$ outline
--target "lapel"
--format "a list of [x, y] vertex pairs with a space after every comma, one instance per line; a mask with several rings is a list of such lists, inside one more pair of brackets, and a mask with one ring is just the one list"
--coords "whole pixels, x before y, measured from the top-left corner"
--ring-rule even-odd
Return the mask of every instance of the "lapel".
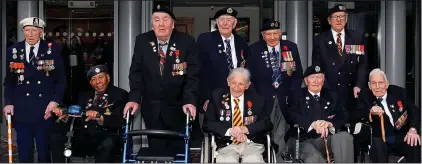
[[[338, 69], [343, 65], [345, 57], [343, 52], [343, 57], [338, 54], [336, 45], [335, 38], [338, 36], [333, 36], [331, 28], [330, 30], [328, 30], [324, 37], [324, 43], [325, 43], [328, 50], [328, 56], [331, 57], [334, 62], [338, 66], [334, 67]], [[345, 41], [347, 36], [345, 33]], [[346, 41], [345, 44], [343, 45], [346, 45]], [[343, 50], [344, 52], [344, 47]]]
[[[253, 110], [256, 108], [253, 108], [253, 102], [251, 98], [251, 96], [247, 90], [246, 90], [244, 94], [243, 111], [243, 116], [244, 118], [248, 116], [256, 115], [256, 111]], [[249, 113], [249, 109], [251, 109], [250, 111]]]
[[219, 54], [216, 56], [219, 56], [223, 58], [225, 61], [226, 59], [226, 54], [223, 52], [225, 51], [224, 44], [226, 43], [224, 43], [220, 34], [218, 31], [214, 31], [213, 33], [212, 31], [213, 40], [215, 41], [211, 42], [215, 44], [210, 46], [215, 46], [216, 48], [216, 52], [217, 50], [216, 54]]
[[399, 98], [396, 97], [394, 93], [391, 92], [391, 90], [387, 90], [387, 97], [386, 99], [387, 107], [389, 110], [392, 116], [393, 120], [393, 122], [396, 122], [399, 117], [400, 117], [400, 113], [397, 103], [399, 99]]
[[242, 43], [239, 39], [240, 36], [238, 36], [234, 34], [232, 34], [234, 39], [234, 43], [235, 47], [234, 47], [236, 52], [237, 62], [237, 67], [241, 67], [241, 63], [243, 62], [244, 58], [242, 52], [243, 54], [243, 50]]
[[[261, 56], [264, 68], [269, 74], [269, 76], [272, 76], [272, 69], [270, 64], [269, 66], [270, 62], [270, 56], [268, 48], [266, 42], [263, 40], [258, 41], [260, 42], [261, 50], [262, 48]], [[268, 67], [266, 66], [269, 65]], [[281, 46], [281, 43], [280, 44]]]
[[320, 99], [321, 107], [323, 111], [327, 111], [327, 113], [332, 114], [336, 113], [335, 112], [334, 110], [336, 110], [331, 106], [333, 105], [331, 94], [330, 96], [329, 92], [325, 91], [324, 88], [321, 91], [320, 95]]
[[[173, 51], [171, 51], [171, 47], [175, 48], [176, 49], [180, 49], [178, 48], [177, 47], [177, 43], [176, 45], [177, 39], [177, 35], [175, 30], [174, 29], [170, 37], [170, 40], [169, 40], [166, 52], [166, 58], [164, 66], [162, 79], [166, 78], [168, 76], [163, 76], [168, 72], [172, 72], [168, 70], [171, 69], [172, 69], [172, 65], [174, 62], [176, 60], [172, 58], [175, 56], [175, 55]], [[172, 54], [171, 56], [169, 55], [170, 53]]]
[[[221, 100], [220, 107], [218, 111], [219, 112], [221, 112], [218, 114], [220, 117], [220, 121], [229, 125], [230, 126], [232, 126], [232, 118], [231, 101], [231, 95], [229, 91], [227, 90], [225, 90], [221, 96], [220, 99]], [[221, 113], [223, 111], [224, 112], [222, 117]], [[226, 105], [227, 102], [227, 107]], [[228, 105], [228, 110], [227, 108]]]
[[157, 39], [157, 38], [152, 30], [147, 33], [149, 33], [148, 35], [149, 41], [151, 48], [148, 52], [152, 54], [153, 55], [148, 55], [146, 56], [151, 56], [153, 62], [149, 63], [151, 64], [153, 69], [150, 70], [154, 72], [153, 74], [155, 74], [161, 77], [160, 72], [160, 67], [159, 60], [160, 62], [159, 51], [159, 45]]
[[354, 43], [354, 39], [345, 28], [345, 41], [343, 49], [343, 57], [339, 58], [343, 61], [341, 62], [342, 64], [340, 65], [344, 64], [345, 61], [349, 61], [345, 59], [347, 59], [351, 56], [347, 54], [346, 53], [346, 45], [353, 45]]

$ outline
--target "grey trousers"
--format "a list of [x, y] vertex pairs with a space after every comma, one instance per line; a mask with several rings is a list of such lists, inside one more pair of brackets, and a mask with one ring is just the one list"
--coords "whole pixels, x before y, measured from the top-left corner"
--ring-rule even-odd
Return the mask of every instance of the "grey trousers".
[[278, 102], [278, 98], [276, 96], [275, 99], [272, 112], [270, 116], [270, 119], [273, 125], [272, 134], [271, 138], [273, 139], [274, 143], [278, 145], [278, 151], [276, 155], [276, 160], [279, 161], [283, 161], [281, 157], [281, 154], [285, 154], [286, 147], [286, 143], [284, 139], [286, 132], [289, 128], [289, 125], [287, 124], [285, 119], [282, 113]]
[[[331, 156], [330, 158], [334, 157], [334, 161], [337, 163], [354, 163], [353, 136], [346, 132], [340, 132], [333, 135], [330, 135], [327, 139], [327, 144], [329, 152]], [[304, 141], [300, 143], [300, 159], [303, 159], [305, 163], [326, 163], [326, 152], [324, 140], [320, 138], [315, 139], [311, 139]], [[293, 138], [288, 140], [294, 140]]]

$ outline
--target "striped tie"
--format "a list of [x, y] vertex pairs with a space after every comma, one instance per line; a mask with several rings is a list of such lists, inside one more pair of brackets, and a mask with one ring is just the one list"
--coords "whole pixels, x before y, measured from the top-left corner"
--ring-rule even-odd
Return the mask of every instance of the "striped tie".
[[336, 44], [339, 55], [342, 56], [342, 46], [341, 33], [338, 33], [337, 36], [337, 43]]
[[230, 39], [228, 39], [224, 40], [224, 41], [226, 45], [226, 59], [228, 63], [229, 66], [228, 67], [229, 70], [232, 71], [230, 70], [234, 69], [234, 67], [232, 59], [231, 48], [230, 43]]
[[[243, 121], [242, 120], [239, 106], [239, 102], [240, 100], [236, 98], [235, 100], [234, 98], [235, 105], [233, 119], [233, 127], [237, 126], [241, 126], [243, 125]], [[236, 141], [236, 139], [234, 139], [233, 142], [234, 144], [238, 144], [241, 142]]]
[[164, 67], [166, 55], [163, 50], [163, 48], [166, 44], [167, 46], [167, 43], [162, 44], [161, 42], [159, 45], [159, 51], [160, 61], [159, 59], [160, 65], [160, 72], [161, 76], [162, 74]]

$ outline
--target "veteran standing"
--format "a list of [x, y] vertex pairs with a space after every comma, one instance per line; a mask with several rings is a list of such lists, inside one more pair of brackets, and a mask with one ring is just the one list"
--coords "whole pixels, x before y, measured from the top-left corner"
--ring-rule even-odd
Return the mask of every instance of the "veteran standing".
[[[190, 110], [191, 115], [195, 118], [196, 114], [196, 105], [198, 101], [198, 89], [200, 64], [197, 53], [197, 48], [194, 38], [186, 34], [174, 30], [175, 17], [170, 10], [158, 7], [153, 10], [152, 21], [153, 30], [137, 36], [129, 76], [130, 85], [129, 100], [124, 110], [125, 116], [130, 108], [133, 108], [132, 115], [138, 110], [139, 104], [141, 105], [141, 112], [147, 129], [154, 129], [178, 131], [184, 133], [185, 127], [186, 111]], [[148, 137], [148, 142], [149, 148], [156, 152], [163, 154], [168, 151], [174, 154], [184, 152], [183, 141], [175, 141], [167, 139]]]
[[289, 89], [297, 89], [301, 87], [302, 81], [302, 67], [298, 49], [296, 44], [287, 40], [281, 40], [280, 22], [276, 21], [270, 21], [263, 25], [261, 32], [263, 39], [255, 43], [250, 46], [251, 56], [247, 61], [249, 70], [251, 71], [252, 77], [252, 84], [260, 95], [264, 97], [266, 102], [266, 108], [272, 109], [271, 120], [274, 127], [273, 133], [275, 142], [279, 145], [279, 153], [283, 153], [285, 146], [284, 136], [288, 128], [286, 122], [288, 118], [285, 118], [285, 106]]
[[38, 154], [38, 162], [49, 162], [50, 158], [48, 145], [48, 135], [53, 123], [53, 119], [51, 119], [51, 112], [61, 104], [66, 85], [66, 80], [64, 67], [60, 52], [61, 48], [56, 43], [44, 41], [40, 39], [44, 31], [44, 21], [36, 17], [24, 18], [19, 24], [22, 25], [25, 36], [25, 40], [17, 43], [9, 47], [6, 54], [6, 63], [8, 63], [9, 69], [4, 80], [5, 95], [4, 93], [5, 105], [3, 111], [6, 115], [9, 111], [12, 115], [12, 122], [17, 134], [17, 142], [19, 157], [19, 162], [33, 162], [34, 146], [34, 137]]
[[221, 88], [226, 87], [226, 79], [230, 71], [235, 68], [241, 67], [245, 67], [247, 59], [249, 55], [249, 47], [243, 38], [239, 35], [233, 33], [234, 30], [237, 24], [237, 16], [238, 12], [234, 9], [230, 7], [226, 7], [216, 12], [213, 18], [216, 20], [218, 29], [217, 31], [200, 34], [197, 40], [198, 44], [198, 53], [202, 63], [200, 87], [201, 96], [200, 103], [204, 111], [207, 109], [207, 105], [211, 96], [211, 91], [217, 88]]
[[339, 4], [330, 9], [327, 20], [331, 27], [331, 29], [322, 33], [315, 37], [313, 42], [312, 61], [312, 65], [319, 65], [326, 71], [325, 73], [326, 81], [323, 87], [327, 87], [337, 92], [342, 94], [341, 102], [350, 110], [355, 106], [355, 99], [362, 88], [366, 86], [366, 79], [368, 71], [367, 58], [363, 41], [363, 35], [358, 35], [355, 31], [346, 29], [345, 27], [347, 22], [347, 12], [345, 6]]

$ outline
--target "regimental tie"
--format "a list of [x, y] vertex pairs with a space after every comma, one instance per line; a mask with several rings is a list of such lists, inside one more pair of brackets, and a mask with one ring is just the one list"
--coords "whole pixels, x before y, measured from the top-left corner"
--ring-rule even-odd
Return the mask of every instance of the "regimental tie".
[[163, 44], [164, 43], [159, 43], [159, 51], [160, 61], [159, 59], [160, 65], [160, 73], [162, 76], [165, 63], [166, 55], [167, 54], [163, 51], [163, 47], [167, 45], [169, 43], [165, 43]]
[[[235, 105], [233, 117], [233, 127], [240, 126], [244, 125], [242, 120], [239, 106], [239, 102], [240, 100], [236, 98], [235, 100], [234, 98]], [[234, 144], [238, 144], [241, 142], [238, 142], [235, 138], [233, 141]]]
[[35, 57], [34, 51], [35, 47], [33, 46], [31, 46], [30, 49], [29, 55], [29, 59], [28, 63], [32, 64], [33, 66], [34, 64], [33, 58]]
[[340, 56], [342, 56], [342, 46], [341, 33], [337, 33], [337, 43], [336, 41], [337, 50]]
[[231, 48], [230, 43], [230, 39], [228, 39], [224, 40], [224, 41], [226, 45], [226, 58], [229, 66], [228, 67], [229, 71], [230, 70], [234, 69], [234, 67], [232, 59]]
[[272, 52], [270, 54], [270, 58], [273, 71], [272, 80], [273, 83], [281, 81], [280, 80], [281, 75], [280, 68], [279, 54], [276, 50], [274, 46], [272, 49]]

